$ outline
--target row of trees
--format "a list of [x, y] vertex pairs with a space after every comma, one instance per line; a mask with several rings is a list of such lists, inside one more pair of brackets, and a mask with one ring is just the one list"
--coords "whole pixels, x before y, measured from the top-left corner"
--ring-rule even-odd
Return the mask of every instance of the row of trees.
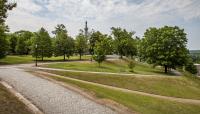
[[174, 69], [178, 67], [185, 67], [185, 69], [195, 74], [196, 70], [189, 55], [189, 51], [186, 47], [187, 41], [186, 34], [182, 28], [181, 30], [178, 26], [173, 27], [165, 26], [161, 28], [151, 28], [147, 29], [142, 39], [133, 36], [135, 32], [129, 32], [126, 30], [119, 27], [117, 28], [113, 27], [111, 28], [112, 32], [109, 36], [98, 31], [93, 31], [88, 33], [90, 34], [85, 35], [83, 30], [80, 30], [79, 34], [74, 38], [69, 36], [65, 26], [63, 24], [57, 25], [52, 33], [55, 34], [55, 37], [51, 38], [48, 32], [42, 27], [38, 32], [20, 31], [13, 33], [7, 34], [4, 32], [8, 31], [8, 27], [5, 24], [5, 20], [7, 16], [7, 11], [12, 9], [17, 4], [8, 3], [7, 0], [2, 0], [4, 1], [0, 1], [0, 48], [0, 58], [4, 57], [8, 54], [18, 54], [22, 55], [26, 54], [31, 54], [35, 56], [37, 51], [38, 57], [45, 58], [43, 57], [59, 56], [63, 56], [64, 58], [69, 57], [68, 58], [74, 54], [79, 54], [81, 59], [82, 54], [91, 54], [93, 59], [100, 63], [105, 60], [107, 54], [119, 54], [121, 59], [124, 56], [132, 58], [137, 57], [142, 61], [144, 61], [154, 65], [155, 66], [159, 65], [165, 67], [165, 73], [167, 73], [169, 69], [173, 68]]

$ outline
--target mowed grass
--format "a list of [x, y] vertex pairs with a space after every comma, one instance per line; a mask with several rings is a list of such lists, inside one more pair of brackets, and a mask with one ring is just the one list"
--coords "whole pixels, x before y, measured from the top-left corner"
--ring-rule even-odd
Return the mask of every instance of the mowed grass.
[[0, 84], [0, 114], [31, 114], [31, 113], [24, 104], [20, 102], [17, 98], [7, 91], [5, 87]]
[[127, 107], [133, 111], [141, 114], [199, 114], [200, 112], [200, 105], [190, 104], [186, 104], [182, 103], [174, 102], [167, 100], [160, 99], [147, 96], [140, 95], [136, 94], [123, 92], [118, 90], [109, 89], [104, 87], [96, 86], [91, 84], [87, 84], [82, 82], [71, 80], [57, 76], [53, 77], [49, 76], [52, 78], [58, 81], [59, 81], [76, 86], [77, 88], [77, 86], [90, 93], [94, 93], [96, 97], [106, 99], [110, 99]]
[[[73, 62], [63, 63], [59, 63], [44, 65], [44, 67], [54, 68], [65, 69], [76, 70], [87, 71], [104, 72], [122, 73], [131, 73], [133, 72], [129, 72], [128, 63], [126, 60], [109, 60], [111, 61], [106, 61], [102, 63], [100, 67], [98, 65], [96, 62], [89, 62], [91, 61], [83, 62]], [[134, 69], [134, 73], [139, 74], [160, 74], [165, 75], [162, 68], [154, 68], [151, 66], [147, 64], [136, 62], [136, 65]]]
[[[1, 59], [0, 60], [0, 65], [4, 65], [15, 64], [20, 64], [31, 63], [35, 62], [35, 57], [33, 57], [30, 55], [25, 55], [21, 56], [6, 56], [5, 58]], [[45, 56], [44, 61], [41, 61], [41, 58], [38, 58], [38, 62], [49, 62], [63, 61], [63, 56], [59, 56], [57, 57], [52, 57], [48, 58], [46, 57]], [[79, 60], [79, 56], [71, 56], [69, 59], [70, 61], [75, 60]], [[82, 60], [89, 60], [90, 56], [84, 56], [83, 55]], [[68, 60], [66, 57], [66, 61]]]
[[68, 77], [82, 80], [92, 82], [98, 83], [111, 86], [133, 90], [149, 93], [161, 95], [166, 96], [195, 99], [200, 99], [200, 80], [198, 79], [192, 79], [188, 77], [184, 76], [137, 76], [137, 74], [134, 76], [117, 75], [105, 74], [83, 73], [85, 72], [78, 73], [80, 72], [74, 72], [58, 71], [46, 70], [44, 71]]

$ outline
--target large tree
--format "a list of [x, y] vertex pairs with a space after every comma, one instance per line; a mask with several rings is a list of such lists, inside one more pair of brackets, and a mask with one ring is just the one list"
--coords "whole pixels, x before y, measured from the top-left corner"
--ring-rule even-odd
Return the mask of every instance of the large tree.
[[67, 33], [67, 31], [64, 25], [63, 24], [57, 25], [56, 29], [55, 27], [56, 30], [52, 32], [56, 34], [54, 45], [54, 56], [59, 56], [63, 55], [64, 57], [64, 62], [65, 60], [65, 56], [69, 57], [68, 58], [73, 55], [74, 47], [75, 43], [74, 45], [74, 41], [73, 38], [69, 37]]
[[165, 72], [166, 74], [169, 68], [174, 68], [174, 69], [178, 66], [182, 66], [186, 64], [188, 57], [188, 51], [186, 47], [187, 41], [186, 34], [184, 31], [184, 29], [180, 29], [180, 28], [176, 26], [174, 27], [165, 26], [161, 28], [148, 28], [144, 34], [144, 39], [142, 39], [141, 46], [142, 56], [147, 62], [151, 64], [163, 66], [165, 68]]
[[134, 32], [129, 32], [124, 29], [120, 28], [115, 28], [113, 27], [111, 28], [112, 32], [113, 37], [114, 35], [115, 48], [116, 54], [117, 52], [120, 56], [121, 59], [123, 55], [124, 56], [129, 56], [134, 57], [132, 56], [136, 55], [136, 48], [137, 50], [135, 43], [133, 42], [135, 42], [133, 38]]
[[[52, 56], [52, 52], [53, 50], [52, 45], [51, 38], [48, 33], [44, 28], [41, 28], [38, 32], [34, 34], [34, 41], [32, 46], [33, 54], [32, 52], [33, 56], [36, 56], [37, 53], [37, 56], [42, 58], [42, 60], [43, 62], [43, 58], [46, 57], [50, 57]], [[36, 47], [37, 44], [37, 49]]]
[[76, 50], [80, 56], [80, 61], [82, 56], [86, 51], [87, 49], [87, 39], [84, 34], [83, 31], [84, 30], [80, 30], [80, 32], [78, 36], [76, 37], [75, 44]]
[[5, 32], [8, 31], [8, 26], [5, 25], [5, 20], [7, 17], [7, 12], [8, 10], [12, 10], [14, 6], [15, 8], [16, 4], [17, 3], [9, 3], [8, 0], [0, 0], [0, 58], [1, 58], [5, 57], [9, 48], [8, 44], [9, 46], [7, 39], [6, 41], [6, 36]]

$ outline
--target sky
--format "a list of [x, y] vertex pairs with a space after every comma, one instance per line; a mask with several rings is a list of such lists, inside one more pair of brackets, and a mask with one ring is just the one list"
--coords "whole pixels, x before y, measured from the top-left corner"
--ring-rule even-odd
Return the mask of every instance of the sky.
[[145, 30], [150, 27], [161, 27], [166, 25], [171, 26], [178, 26], [183, 29], [184, 29], [187, 34], [188, 41], [188, 45], [187, 45], [190, 50], [195, 50], [200, 49], [200, 0], [8, 0], [11, 2], [17, 2], [17, 7], [8, 13], [8, 17], [6, 23], [9, 25], [11, 33], [20, 30], [28, 30], [34, 32], [38, 31], [43, 26], [52, 36], [52, 32], [57, 24], [64, 24], [68, 30], [68, 34], [74, 37], [79, 33], [79, 30], [84, 28], [86, 19], [88, 23], [89, 30], [93, 30], [92, 29], [100, 31], [106, 34], [111, 34], [111, 27], [121, 27], [130, 31], [134, 31], [136, 32], [135, 36], [143, 37]]

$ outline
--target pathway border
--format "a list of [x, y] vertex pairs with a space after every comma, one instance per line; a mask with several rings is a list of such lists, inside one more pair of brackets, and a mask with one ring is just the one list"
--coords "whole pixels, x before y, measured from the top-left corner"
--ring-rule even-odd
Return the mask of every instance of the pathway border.
[[94, 85], [103, 87], [112, 89], [116, 90], [120, 90], [120, 91], [132, 93], [142, 95], [148, 96], [156, 98], [164, 99], [174, 101], [183, 103], [196, 104], [200, 105], [200, 100], [192, 99], [179, 98], [175, 97], [165, 96], [159, 95], [148, 93], [137, 91], [127, 89], [116, 87], [111, 86], [107, 85], [105, 85], [97, 83], [86, 81], [73, 78], [63, 76], [51, 73], [50, 73], [43, 71], [36, 71], [36, 72], [46, 75], [52, 76], [56, 76], [64, 78], [71, 80], [72, 80], [80, 82]]
[[38, 108], [27, 99], [21, 94], [14, 89], [14, 88], [4, 81], [1, 80], [0, 83], [12, 94], [16, 97], [17, 97], [17, 99], [26, 105], [30, 111], [34, 114], [45, 114], [43, 112], [38, 109], [40, 108]]

